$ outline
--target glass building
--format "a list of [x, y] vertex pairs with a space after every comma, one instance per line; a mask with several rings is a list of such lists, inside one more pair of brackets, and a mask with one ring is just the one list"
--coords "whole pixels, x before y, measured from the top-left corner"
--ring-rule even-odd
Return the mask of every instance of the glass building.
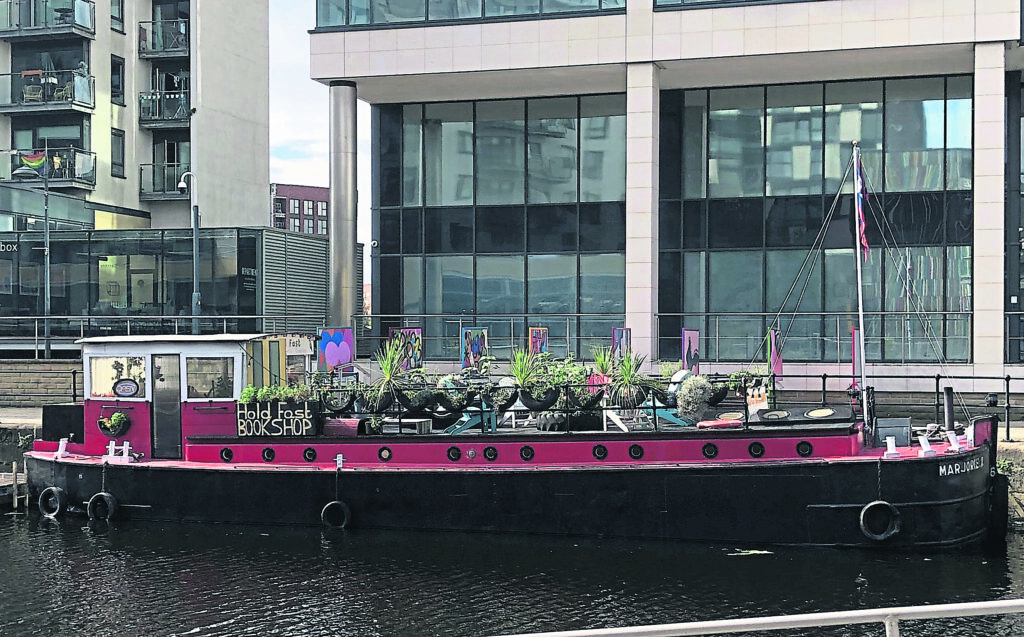
[[[804, 372], [848, 371], [857, 306], [854, 195], [849, 169], [854, 141], [862, 150], [868, 195], [866, 233], [870, 251], [863, 268], [868, 359], [900, 373], [1001, 373], [1021, 360], [1021, 179], [1021, 8], [949, 2], [933, 12], [944, 28], [923, 29], [912, 0], [892, 0], [877, 12], [853, 15], [842, 2], [743, 0], [537, 3], [401, 1], [384, 9], [350, 0], [321, 0], [311, 44], [311, 75], [330, 87], [332, 116], [342, 116], [357, 97], [372, 104], [374, 311], [381, 325], [422, 325], [431, 358], [455, 358], [459, 326], [487, 326], [499, 351], [524, 344], [528, 327], [549, 327], [552, 349], [586, 357], [592, 343], [608, 344], [613, 326], [631, 328], [633, 349], [659, 359], [679, 359], [683, 330], [699, 330], [702, 360], [728, 368], [765, 359], [764, 336], [772, 327], [783, 333], [783, 358]], [[332, 209], [348, 196], [344, 181], [332, 182]], [[332, 152], [346, 152], [346, 136], [331, 134]]]

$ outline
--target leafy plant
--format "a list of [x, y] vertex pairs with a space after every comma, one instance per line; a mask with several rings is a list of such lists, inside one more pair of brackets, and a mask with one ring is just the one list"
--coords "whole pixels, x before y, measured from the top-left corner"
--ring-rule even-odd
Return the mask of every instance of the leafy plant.
[[522, 349], [516, 348], [512, 350], [512, 355], [509, 367], [509, 372], [515, 381], [516, 385], [521, 388], [527, 388], [535, 385], [540, 382], [544, 372], [544, 366], [540, 358], [531, 351]]
[[708, 407], [713, 391], [712, 384], [705, 375], [691, 375], [682, 381], [676, 393], [677, 413], [683, 418], [693, 423], [699, 421]]
[[279, 387], [275, 386], [266, 386], [256, 389], [256, 402], [270, 402], [274, 400], [279, 400], [281, 397], [281, 392]]
[[676, 372], [680, 371], [683, 367], [682, 361], [675, 362], [671, 361], [659, 361], [659, 373], [663, 378], [670, 379]]
[[97, 420], [97, 425], [101, 432], [110, 437], [115, 438], [123, 436], [127, 431], [130, 426], [130, 419], [128, 415], [122, 411], [115, 411], [108, 417], [102, 417]]
[[391, 339], [382, 344], [380, 348], [374, 353], [373, 360], [377, 363], [380, 375], [369, 384], [364, 395], [372, 405], [379, 405], [386, 401], [390, 402], [403, 387], [404, 380], [406, 356], [404, 343], [399, 339]]
[[606, 376], [611, 376], [614, 366], [614, 359], [611, 346], [595, 346], [590, 349], [594, 362], [594, 369], [596, 373]]
[[18, 434], [18, 441], [17, 446], [19, 450], [24, 451], [28, 451], [32, 450], [35, 438], [33, 433], [23, 434], [25, 435]]
[[257, 396], [258, 392], [257, 388], [252, 385], [249, 385], [243, 389], [239, 397], [239, 403], [253, 403], [257, 401]]
[[304, 384], [300, 384], [286, 388], [287, 399], [296, 401], [297, 402], [305, 402], [311, 400], [313, 395], [313, 391], [312, 388]]
[[646, 361], [646, 356], [626, 350], [611, 374], [610, 392], [612, 400], [618, 405], [625, 408], [635, 408], [643, 402], [649, 389], [658, 385], [644, 374], [642, 369]]

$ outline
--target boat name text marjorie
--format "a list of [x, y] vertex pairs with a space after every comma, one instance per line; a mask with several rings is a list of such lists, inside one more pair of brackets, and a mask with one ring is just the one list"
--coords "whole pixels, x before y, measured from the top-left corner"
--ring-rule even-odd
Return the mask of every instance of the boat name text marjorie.
[[981, 456], [972, 459], [947, 463], [939, 465], [939, 477], [944, 477], [962, 474], [977, 470], [984, 468], [984, 460]]
[[239, 404], [236, 418], [238, 437], [287, 436], [309, 436], [315, 434], [316, 429], [314, 416], [308, 403], [291, 404], [284, 402], [273, 402], [269, 403]]

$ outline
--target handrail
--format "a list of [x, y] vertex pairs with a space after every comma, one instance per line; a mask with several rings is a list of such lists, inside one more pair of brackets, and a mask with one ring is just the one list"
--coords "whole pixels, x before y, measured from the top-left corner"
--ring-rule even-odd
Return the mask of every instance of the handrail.
[[[591, 629], [521, 634], [515, 637], [677, 637], [779, 630], [860, 624], [880, 623], [885, 626], [887, 637], [899, 637], [899, 621], [1004, 614], [1024, 612], [1024, 599], [871, 609], [751, 618], [692, 622], [619, 628]], [[501, 637], [514, 637], [509, 634]]]

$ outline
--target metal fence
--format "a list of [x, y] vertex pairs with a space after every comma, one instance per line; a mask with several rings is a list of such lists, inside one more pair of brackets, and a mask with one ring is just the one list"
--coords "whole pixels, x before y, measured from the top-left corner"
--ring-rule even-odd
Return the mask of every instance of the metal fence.
[[886, 637], [900, 637], [899, 622], [910, 620], [928, 620], [944, 618], [995, 615], [1024, 612], [1024, 599], [874, 609], [838, 612], [828, 612], [759, 618], [690, 622], [673, 624], [521, 634], [516, 637], [676, 637], [786, 630], [832, 626], [847, 626], [861, 624], [880, 624], [884, 626]]

